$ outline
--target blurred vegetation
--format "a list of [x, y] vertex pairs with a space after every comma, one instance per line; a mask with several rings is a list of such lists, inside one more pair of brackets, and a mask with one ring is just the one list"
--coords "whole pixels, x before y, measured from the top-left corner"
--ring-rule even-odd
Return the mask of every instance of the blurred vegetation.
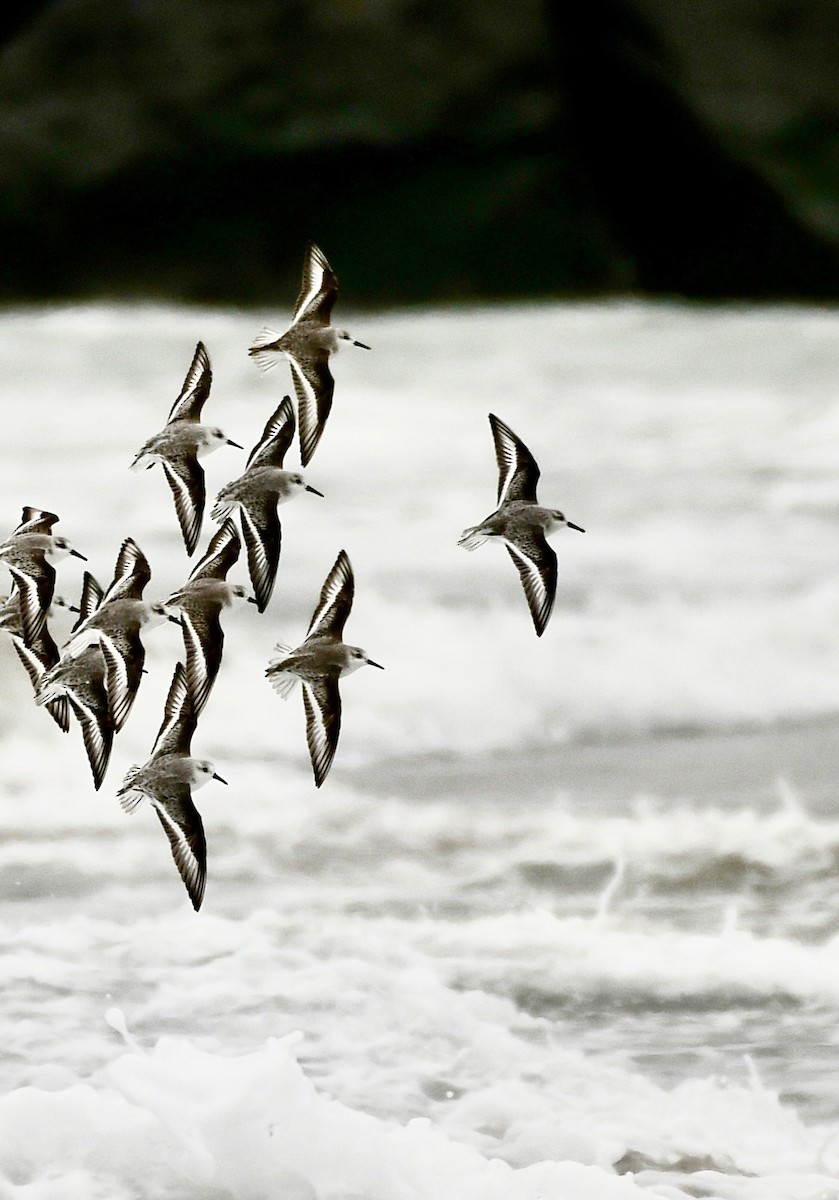
[[0, 298], [148, 296], [251, 304], [296, 295], [303, 247], [311, 237], [322, 245], [356, 304], [379, 305], [495, 297], [604, 295], [626, 292], [693, 297], [832, 299], [839, 289], [839, 164], [836, 147], [839, 83], [826, 47], [839, 24], [832, 0], [765, 1], [583, 0], [239, 0], [53, 0], [16, 7], [0, 27], [0, 249], [4, 266]]

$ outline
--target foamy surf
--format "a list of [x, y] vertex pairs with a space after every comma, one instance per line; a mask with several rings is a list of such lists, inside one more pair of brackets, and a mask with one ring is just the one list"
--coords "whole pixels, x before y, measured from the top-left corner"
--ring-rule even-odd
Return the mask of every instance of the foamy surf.
[[[326, 500], [284, 513], [282, 560], [269, 607], [230, 623], [217, 684], [200, 720], [200, 746], [231, 786], [201, 800], [210, 871], [202, 913], [192, 913], [152, 812], [125, 818], [114, 793], [127, 768], [148, 756], [182, 639], [167, 625], [149, 642], [145, 677], [100, 793], [93, 793], [77, 729], [65, 735], [32, 702], [31, 687], [6, 641], [0, 641], [0, 895], [3, 899], [0, 1099], [0, 1195], [22, 1200], [159, 1197], [163, 1200], [423, 1200], [425, 1196], [566, 1200], [638, 1195], [756, 1200], [837, 1200], [839, 827], [834, 819], [839, 595], [835, 580], [836, 515], [827, 444], [835, 427], [836, 315], [803, 309], [717, 310], [643, 304], [530, 306], [366, 316], [372, 352], [346, 358], [316, 467]], [[252, 445], [290, 382], [247, 362], [252, 313], [98, 305], [0, 314], [0, 356], [7, 399], [0, 504], [12, 526], [25, 502], [56, 510], [97, 573], [105, 575], [124, 536], [134, 536], [153, 568], [148, 597], [164, 598], [189, 569], [167, 490], [142, 488], [127, 464], [182, 379], [184, 358], [201, 338], [212, 355], [218, 419]], [[493, 494], [496, 473], [486, 447], [488, 410], [510, 421], [539, 457], [544, 495], [560, 496], [588, 532], [572, 546], [560, 541], [557, 598], [549, 629], [537, 640], [507, 556], [458, 550], [457, 535]], [[351, 632], [388, 670], [352, 678], [337, 758], [323, 789], [313, 790], [301, 705], [280, 705], [263, 674], [276, 645], [303, 638], [326, 570], [344, 545], [358, 579]], [[525, 380], [516, 348], [526, 337], [542, 354]], [[229, 466], [207, 459], [208, 496], [229, 480]], [[66, 561], [58, 586], [75, 598], [81, 568]]]
[[[502, 1057], [493, 1083], [467, 1092], [438, 1079], [435, 1117], [399, 1122], [345, 1104], [314, 1084], [297, 1061], [305, 1049], [302, 1037], [294, 1032], [245, 1054], [224, 1055], [203, 1050], [187, 1039], [167, 1036], [144, 1050], [128, 1035], [130, 1047], [94, 1077], [63, 1089], [22, 1089], [0, 1100], [0, 1163], [6, 1194], [42, 1200], [84, 1200], [142, 1195], [245, 1199], [281, 1196], [290, 1200], [411, 1197], [436, 1200], [442, 1188], [473, 1200], [624, 1200], [651, 1194], [678, 1198], [697, 1195], [753, 1198], [835, 1197], [834, 1166], [823, 1135], [806, 1131], [755, 1078], [744, 1086], [701, 1080], [667, 1092], [606, 1067], [593, 1072], [578, 1055], [566, 1054], [561, 1076], [545, 1091], [506, 1080]], [[125, 1017], [111, 1009], [106, 1018], [126, 1036]]]

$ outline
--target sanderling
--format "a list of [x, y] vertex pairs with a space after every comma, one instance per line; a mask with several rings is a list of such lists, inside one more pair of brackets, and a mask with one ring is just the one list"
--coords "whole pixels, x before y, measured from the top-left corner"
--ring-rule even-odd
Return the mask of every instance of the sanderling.
[[282, 356], [288, 359], [298, 403], [298, 416], [302, 465], [307, 466], [322, 435], [333, 402], [334, 382], [328, 360], [344, 341], [367, 350], [371, 347], [354, 339], [349, 332], [330, 325], [331, 314], [337, 295], [337, 279], [322, 251], [312, 242], [306, 248], [301, 287], [289, 329], [281, 335], [267, 327], [261, 330], [248, 352], [264, 370], [270, 369]]
[[143, 600], [142, 593], [151, 576], [148, 561], [134, 539], [128, 538], [123, 541], [118, 554], [112, 583], [104, 594], [90, 574], [86, 571], [80, 607], [82, 613], [62, 651], [62, 657], [75, 655], [92, 642], [100, 644], [108, 667], [107, 684], [111, 716], [115, 732], [119, 732], [125, 723], [139, 688], [145, 659], [145, 650], [140, 635], [141, 631], [152, 628], [169, 620], [180, 625], [178, 617], [163, 603]]
[[106, 772], [112, 748], [114, 729], [110, 714], [107, 682], [108, 666], [102, 650], [98, 645], [87, 646], [78, 656], [62, 659], [40, 682], [36, 698], [38, 703], [47, 705], [65, 695], [79, 723], [96, 790], [100, 788]]
[[203, 557], [196, 565], [185, 584], [168, 598], [166, 604], [180, 611], [186, 658], [186, 680], [196, 718], [201, 714], [214, 684], [221, 662], [224, 638], [220, 620], [221, 609], [247, 601], [256, 604], [255, 600], [243, 586], [226, 582], [226, 574], [239, 557], [241, 545], [234, 522], [229, 517], [213, 536]]
[[136, 455], [130, 469], [149, 468], [160, 462], [173, 495], [177, 515], [188, 554], [193, 554], [200, 533], [205, 501], [204, 471], [197, 459], [225, 444], [241, 449], [241, 445], [229, 439], [220, 428], [199, 423], [201, 412], [210, 390], [212, 375], [209, 359], [203, 343], [199, 342], [180, 394], [173, 404], [165, 428], [146, 442]]
[[[46, 622], [33, 642], [28, 646], [24, 636], [20, 604], [21, 594], [16, 590], [0, 604], [0, 630], [9, 634], [16, 653], [27, 673], [36, 696], [44, 676], [59, 660], [59, 651]], [[69, 703], [66, 695], [61, 695], [46, 705], [47, 710], [61, 730], [66, 733], [69, 729]], [[59, 598], [55, 597], [53, 603], [66, 603]]]
[[341, 702], [338, 679], [365, 664], [384, 669], [358, 647], [345, 644], [342, 640], [343, 628], [352, 606], [354, 587], [352, 567], [345, 551], [341, 550], [323, 586], [304, 642], [294, 650], [282, 644], [276, 646], [278, 654], [266, 670], [266, 675], [274, 688], [283, 698], [288, 698], [298, 678], [302, 684], [307, 727], [307, 740], [316, 786], [320, 787], [330, 768], [336, 751], [341, 722]]
[[202, 819], [192, 800], [192, 791], [212, 779], [225, 783], [210, 761], [191, 757], [191, 740], [196, 728], [197, 718], [189, 696], [183, 663], [178, 662], [175, 668], [164, 710], [164, 717], [148, 761], [141, 767], [133, 767], [127, 773], [117, 795], [124, 811], [131, 813], [144, 798], [151, 803], [168, 837], [172, 854], [195, 911], [201, 907], [206, 882], [206, 843]]
[[295, 419], [290, 397], [286, 396], [267, 423], [260, 440], [254, 447], [248, 459], [246, 470], [238, 479], [229, 483], [219, 492], [211, 515], [214, 520], [222, 521], [239, 508], [250, 573], [259, 611], [264, 613], [273, 590], [281, 551], [281, 527], [276, 508], [304, 490], [322, 497], [322, 493], [307, 483], [300, 472], [282, 469], [284, 457], [294, 437]]
[[568, 520], [561, 511], [544, 507], [537, 503], [536, 487], [540, 474], [539, 468], [529, 450], [504, 422], [493, 414], [489, 414], [499, 472], [497, 509], [480, 524], [465, 530], [457, 543], [470, 551], [493, 537], [504, 543], [519, 573], [537, 635], [542, 636], [554, 604], [557, 576], [557, 558], [545, 538], [563, 526], [584, 532], [581, 527]]
[[24, 639], [27, 645], [33, 644], [41, 633], [53, 598], [56, 574], [52, 563], [70, 554], [85, 561], [85, 556], [75, 549], [67, 538], [51, 534], [52, 526], [60, 519], [53, 513], [27, 506], [23, 510], [21, 522], [9, 537], [0, 544], [0, 560], [8, 567], [20, 595], [20, 611]]

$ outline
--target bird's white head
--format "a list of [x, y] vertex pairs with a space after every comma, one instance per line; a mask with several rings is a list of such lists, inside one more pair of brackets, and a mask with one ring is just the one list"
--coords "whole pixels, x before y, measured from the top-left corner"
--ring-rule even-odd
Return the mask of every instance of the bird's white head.
[[176, 609], [161, 601], [157, 601], [148, 604], [145, 609], [145, 619], [144, 623], [147, 627], [152, 628], [168, 621], [172, 622], [176, 624], [180, 624], [180, 617]]
[[342, 670], [341, 674], [349, 674], [364, 665], [370, 665], [380, 669], [384, 669], [382, 665], [372, 660], [362, 648], [355, 646], [346, 646], [346, 662]]
[[243, 585], [237, 584], [228, 585], [228, 605], [231, 607], [237, 607], [245, 602], [249, 603], [258, 604], [255, 598]]
[[62, 559], [69, 555], [76, 557], [86, 562], [87, 558], [74, 548], [70, 540], [62, 536], [53, 536], [45, 549], [45, 557], [53, 561], [57, 561]]
[[550, 522], [546, 532], [551, 533], [563, 526], [573, 529], [580, 532], [586, 532], [583, 528], [567, 519], [563, 512], [559, 510], [549, 510]]
[[323, 493], [306, 482], [305, 478], [300, 472], [294, 471], [282, 471], [282, 488], [280, 494], [281, 500], [288, 500], [302, 491], [308, 491], [323, 498]]
[[226, 780], [216, 773], [214, 764], [208, 760], [192, 759], [191, 783], [192, 787], [197, 789], [213, 779], [224, 784], [228, 784]]
[[335, 329], [334, 332], [338, 343], [343, 342], [348, 342], [357, 347], [369, 350], [371, 347], [355, 339], [349, 331], [345, 329]]
[[241, 449], [243, 448], [240, 444], [230, 439], [220, 427], [215, 427], [205, 426], [203, 429], [203, 435], [200, 443], [197, 448], [197, 453], [199, 456], [211, 453], [223, 445], [229, 445]]

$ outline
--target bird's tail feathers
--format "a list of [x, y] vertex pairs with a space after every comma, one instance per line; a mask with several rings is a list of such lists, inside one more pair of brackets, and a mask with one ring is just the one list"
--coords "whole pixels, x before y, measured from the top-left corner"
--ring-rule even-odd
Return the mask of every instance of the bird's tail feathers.
[[132, 783], [142, 768], [138, 765], [134, 765], [128, 770], [122, 785], [116, 794], [124, 813], [133, 813], [145, 798], [144, 793], [132, 787]]
[[61, 684], [57, 675], [55, 668], [51, 668], [42, 675], [35, 692], [35, 702], [39, 705], [44, 705], [58, 700], [66, 694], [65, 689]]
[[270, 660], [266, 675], [275, 691], [285, 700], [292, 694], [299, 677], [294, 672], [282, 670], [282, 666], [291, 651], [291, 647], [283, 643], [277, 643], [275, 647], [276, 655]]
[[480, 532], [480, 527], [470, 527], [463, 531], [458, 541], [458, 545], [470, 551], [474, 550], [483, 544], [487, 541], [487, 536]]
[[282, 352], [277, 350], [275, 345], [280, 335], [274, 330], [268, 327], [263, 327], [248, 350], [248, 354], [252, 357], [263, 370], [271, 370], [283, 356]]
[[237, 506], [236, 502], [225, 500], [218, 497], [211, 511], [211, 519], [219, 523], [224, 522], [227, 518], [232, 517]]
[[277, 672], [268, 674], [269, 681], [276, 692], [284, 699], [288, 699], [293, 692], [298, 681], [298, 676], [290, 672]]

